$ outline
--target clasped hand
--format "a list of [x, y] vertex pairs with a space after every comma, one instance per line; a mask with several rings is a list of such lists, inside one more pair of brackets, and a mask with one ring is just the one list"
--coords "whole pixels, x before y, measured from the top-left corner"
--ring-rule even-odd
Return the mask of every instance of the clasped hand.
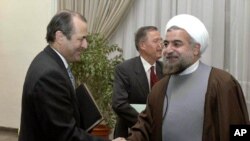
[[122, 137], [118, 137], [118, 138], [111, 140], [114, 141], [128, 141], [126, 139]]

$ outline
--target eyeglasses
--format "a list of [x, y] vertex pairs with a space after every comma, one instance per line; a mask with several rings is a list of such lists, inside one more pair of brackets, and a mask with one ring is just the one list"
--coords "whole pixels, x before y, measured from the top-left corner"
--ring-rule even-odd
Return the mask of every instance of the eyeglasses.
[[156, 39], [158, 40], [154, 40], [152, 41], [156, 44], [160, 44], [158, 45], [164, 46], [164, 43], [162, 39]]

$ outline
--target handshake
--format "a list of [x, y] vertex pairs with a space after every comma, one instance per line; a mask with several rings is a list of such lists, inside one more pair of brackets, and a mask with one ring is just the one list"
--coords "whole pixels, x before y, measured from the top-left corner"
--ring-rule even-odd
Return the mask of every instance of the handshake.
[[122, 137], [118, 137], [118, 138], [111, 140], [114, 141], [128, 141], [126, 139]]

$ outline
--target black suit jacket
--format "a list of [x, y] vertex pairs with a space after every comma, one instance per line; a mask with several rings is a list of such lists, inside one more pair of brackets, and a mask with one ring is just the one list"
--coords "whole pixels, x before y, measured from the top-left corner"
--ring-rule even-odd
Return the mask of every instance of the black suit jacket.
[[79, 109], [74, 89], [72, 85], [66, 69], [61, 59], [55, 51], [51, 47], [47, 46], [44, 50], [35, 57], [30, 66], [27, 72], [23, 88], [22, 103], [21, 124], [19, 137], [19, 141], [103, 141], [103, 139], [91, 136], [84, 131], [80, 127], [80, 121]]
[[[127, 137], [128, 133], [128, 128], [132, 127], [135, 123], [136, 123], [138, 114], [140, 114], [129, 104], [145, 104], [146, 102], [149, 91], [149, 86], [147, 77], [143, 65], [139, 56], [134, 58], [133, 58], [126, 61], [116, 66], [115, 73], [115, 77], [113, 90], [112, 105], [113, 109], [118, 116], [117, 123], [115, 129], [115, 137], [121, 136], [123, 137]], [[158, 78], [162, 78], [163, 76], [162, 67], [163, 67], [161, 62], [157, 61], [156, 64], [156, 71]]]

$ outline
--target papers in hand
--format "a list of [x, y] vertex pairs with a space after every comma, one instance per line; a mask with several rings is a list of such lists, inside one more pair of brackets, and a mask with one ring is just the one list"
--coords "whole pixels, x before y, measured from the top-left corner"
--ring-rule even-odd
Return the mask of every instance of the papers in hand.
[[146, 104], [129, 104], [139, 113], [140, 113], [146, 108]]

